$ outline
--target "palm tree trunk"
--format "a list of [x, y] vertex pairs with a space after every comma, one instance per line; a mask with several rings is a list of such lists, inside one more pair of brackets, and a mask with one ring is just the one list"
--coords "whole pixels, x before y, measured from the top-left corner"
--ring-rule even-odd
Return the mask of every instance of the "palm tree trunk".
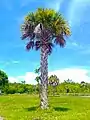
[[47, 92], [48, 82], [48, 59], [47, 48], [44, 46], [42, 46], [41, 49], [41, 79], [40, 92], [40, 105], [41, 109], [47, 109], [48, 107], [48, 96]]

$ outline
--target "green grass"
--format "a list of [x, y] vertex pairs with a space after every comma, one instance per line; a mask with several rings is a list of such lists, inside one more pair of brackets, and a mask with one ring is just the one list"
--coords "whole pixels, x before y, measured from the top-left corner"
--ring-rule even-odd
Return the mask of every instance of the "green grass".
[[10, 95], [6, 96], [0, 96], [0, 116], [4, 117], [5, 119], [6, 120], [90, 120], [90, 98], [83, 97], [69, 96], [53, 97], [49, 97], [50, 106], [51, 106], [49, 110], [45, 110], [43, 111], [38, 108], [39, 102], [39, 98], [37, 96], [23, 95]]

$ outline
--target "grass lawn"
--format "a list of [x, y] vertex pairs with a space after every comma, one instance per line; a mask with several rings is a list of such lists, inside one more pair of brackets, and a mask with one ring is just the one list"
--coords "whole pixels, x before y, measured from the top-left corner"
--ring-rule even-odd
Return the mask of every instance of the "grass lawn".
[[9, 95], [7, 96], [0, 96], [0, 116], [1, 116], [5, 118], [5, 120], [90, 120], [90, 98], [88, 97], [83, 97], [69, 96], [53, 97], [49, 97], [49, 100], [51, 108], [49, 110], [45, 110], [43, 111], [38, 108], [39, 102], [39, 98], [37, 96], [25, 95]]

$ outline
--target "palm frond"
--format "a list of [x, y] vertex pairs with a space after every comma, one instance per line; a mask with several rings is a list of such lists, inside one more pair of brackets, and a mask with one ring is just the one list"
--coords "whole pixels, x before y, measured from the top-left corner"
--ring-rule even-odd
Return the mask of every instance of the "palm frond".
[[40, 67], [36, 69], [35, 68], [35, 73], [39, 73], [41, 68]]
[[64, 47], [66, 43], [66, 42], [63, 35], [59, 35], [58, 37], [57, 35], [54, 42], [62, 47]]
[[21, 26], [22, 35], [21, 39], [22, 37], [22, 40], [27, 39], [25, 38], [34, 39], [35, 35], [33, 31], [34, 31], [34, 27], [35, 28], [33, 24], [28, 21], [29, 22], [24, 21], [26, 22]]
[[41, 45], [41, 41], [36, 41], [35, 44], [35, 48], [36, 50], [40, 49]]
[[34, 45], [34, 41], [30, 41], [26, 46], [26, 49], [29, 50], [32, 48], [33, 50]]
[[49, 43], [46, 45], [48, 50], [48, 54], [49, 56], [52, 52], [53, 47], [54, 47], [53, 43]]

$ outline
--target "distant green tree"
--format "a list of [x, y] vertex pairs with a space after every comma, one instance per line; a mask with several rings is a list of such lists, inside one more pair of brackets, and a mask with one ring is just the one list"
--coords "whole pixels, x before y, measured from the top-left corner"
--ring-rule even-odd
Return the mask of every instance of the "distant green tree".
[[13, 94], [17, 93], [17, 89], [13, 84], [9, 84], [9, 86], [7, 88], [5, 85], [4, 92], [7, 94]]
[[75, 83], [70, 79], [66, 79], [68, 80], [64, 80], [65, 83]]
[[5, 86], [6, 85], [8, 84], [8, 77], [6, 73], [4, 71], [0, 70], [0, 89], [2, 90]]
[[27, 83], [26, 82], [25, 80], [20, 82], [23, 84]]
[[81, 81], [81, 86], [85, 87], [87, 84], [83, 81]]

